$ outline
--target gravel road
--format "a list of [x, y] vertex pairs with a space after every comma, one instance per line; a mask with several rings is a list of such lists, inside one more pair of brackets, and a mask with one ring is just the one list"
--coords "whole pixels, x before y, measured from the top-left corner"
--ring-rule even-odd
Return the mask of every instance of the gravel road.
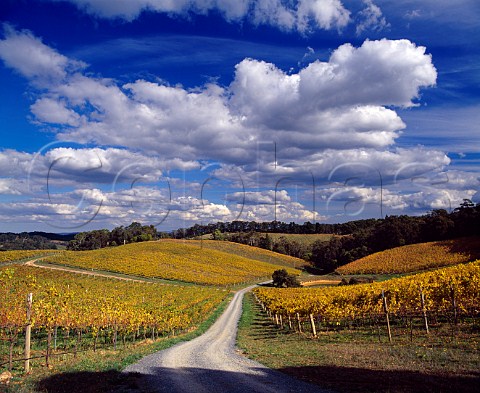
[[36, 262], [47, 258], [45, 257], [41, 257], [24, 262], [26, 266], [34, 267], [43, 269], [63, 271], [71, 273], [86, 275], [97, 277], [110, 278], [117, 279], [125, 281], [129, 281], [142, 283], [146, 283], [146, 280], [140, 280], [132, 278], [126, 277], [122, 277], [117, 275], [102, 273], [95, 271], [82, 270], [81, 268], [75, 269], [66, 267], [49, 265], [37, 265]]
[[125, 368], [124, 373], [138, 373], [136, 378], [138, 389], [133, 391], [144, 392], [163, 392], [174, 393], [178, 392], [209, 393], [273, 392], [278, 393], [294, 392], [298, 393], [329, 392], [316, 386], [299, 381], [282, 373], [270, 369], [239, 354], [235, 347], [237, 328], [242, 309], [243, 294], [253, 287], [238, 291], [223, 314], [205, 334], [191, 341], [182, 343], [170, 348], [145, 357], [138, 362]]

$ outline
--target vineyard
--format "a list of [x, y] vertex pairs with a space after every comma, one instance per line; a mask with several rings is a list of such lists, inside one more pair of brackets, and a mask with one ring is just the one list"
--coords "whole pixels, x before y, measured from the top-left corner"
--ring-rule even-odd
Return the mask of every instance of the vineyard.
[[46, 255], [51, 254], [56, 251], [52, 250], [15, 250], [13, 251], [4, 251], [0, 252], [0, 264], [15, 261], [23, 260], [29, 258], [45, 256]]
[[254, 293], [265, 309], [275, 316], [276, 320], [281, 316], [284, 321], [302, 317], [309, 317], [315, 332], [315, 321], [326, 326], [333, 325], [339, 325], [367, 319], [375, 320], [386, 314], [408, 317], [414, 315], [438, 315], [451, 317], [456, 321], [461, 315], [469, 317], [477, 317], [480, 310], [480, 261], [467, 264], [463, 264], [434, 271], [370, 284], [366, 284], [315, 289], [302, 288], [298, 289], [290, 288], [283, 289], [267, 288], [256, 288]]
[[[89, 251], [69, 251], [47, 258], [47, 262], [80, 268], [95, 269], [140, 276], [182, 281], [210, 285], [229, 285], [257, 281], [263, 278], [269, 278], [278, 266], [264, 262], [256, 261], [216, 250], [202, 248], [192, 244], [182, 242], [165, 240], [167, 241], [147, 242]], [[299, 273], [295, 269], [290, 269], [290, 273]]]
[[[136, 339], [171, 334], [188, 329], [202, 321], [227, 295], [226, 291], [208, 287], [167, 285], [151, 283], [136, 283], [104, 278], [94, 278], [63, 272], [51, 271], [24, 266], [0, 267], [0, 296], [2, 300], [0, 308], [0, 337], [2, 344], [0, 348], [0, 367], [11, 364], [13, 359], [23, 357], [24, 328], [27, 324], [31, 327], [38, 349], [32, 348], [32, 357], [38, 356], [45, 357], [48, 365], [49, 358], [56, 350], [76, 352], [84, 347], [86, 337], [95, 350], [98, 344], [108, 344], [116, 348], [117, 341], [125, 343]], [[27, 320], [26, 301], [28, 293], [33, 294], [30, 316]]]
[[340, 267], [335, 271], [341, 274], [377, 274], [406, 273], [469, 262], [480, 258], [480, 239], [476, 237], [465, 238], [443, 241], [416, 244], [400, 247], [376, 253], [357, 260], [346, 265]]
[[297, 258], [263, 249], [257, 247], [253, 247], [238, 243], [225, 241], [205, 240], [201, 241], [197, 240], [192, 240], [187, 242], [189, 244], [193, 244], [199, 247], [225, 252], [253, 260], [294, 268], [299, 268], [307, 264], [303, 259]]
[[282, 233], [268, 233], [270, 237], [271, 237], [273, 241], [278, 241], [282, 237], [286, 238], [287, 240], [299, 242], [301, 244], [307, 246], [311, 246], [314, 242], [318, 241], [327, 242], [333, 237], [339, 235], [325, 234], [304, 234]]

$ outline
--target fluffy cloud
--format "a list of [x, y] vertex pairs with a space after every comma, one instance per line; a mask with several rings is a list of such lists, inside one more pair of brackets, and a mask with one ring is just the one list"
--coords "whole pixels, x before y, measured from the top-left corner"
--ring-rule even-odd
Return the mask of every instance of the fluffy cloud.
[[25, 185], [25, 183], [12, 178], [0, 178], [0, 195], [21, 195], [25, 193], [26, 193], [27, 188]]
[[[55, 206], [46, 213], [66, 216], [71, 223], [80, 224], [93, 215], [112, 222], [113, 217], [123, 220], [135, 218], [159, 222], [167, 217], [186, 222], [235, 219], [241, 214], [243, 219], [311, 220], [319, 216], [291, 197], [294, 187], [307, 194], [316, 183], [320, 195], [329, 195], [321, 189], [354, 187], [347, 196], [378, 204], [378, 188], [380, 184], [385, 188], [385, 204], [393, 209], [420, 205], [421, 195], [426, 194], [425, 206], [440, 206], [445, 195], [430, 189], [401, 191], [395, 188], [400, 182], [418, 178], [426, 173], [440, 174], [451, 162], [443, 152], [424, 148], [401, 149], [394, 146], [405, 125], [395, 107], [409, 108], [417, 105], [421, 89], [435, 84], [437, 73], [425, 48], [406, 40], [365, 41], [359, 48], [346, 43], [333, 51], [329, 60], [312, 62], [297, 73], [288, 73], [271, 64], [253, 59], [245, 59], [236, 66], [234, 79], [228, 87], [212, 83], [193, 89], [140, 80], [121, 85], [111, 79], [86, 75], [83, 71], [84, 64], [67, 58], [43, 43], [29, 32], [7, 29], [5, 38], [0, 41], [0, 57], [6, 65], [21, 73], [40, 89], [31, 110], [35, 121], [56, 131], [58, 140], [118, 147], [75, 148], [52, 145], [37, 155], [11, 151], [0, 152], [0, 192], [13, 195], [20, 192], [22, 183], [7, 180], [27, 178], [38, 189], [52, 188], [47, 196]], [[200, 196], [201, 181], [188, 185], [179, 176], [169, 179], [169, 172], [195, 170], [206, 179], [210, 176], [230, 182], [225, 188], [225, 202], [221, 203], [212, 193]], [[472, 179], [463, 174], [463, 180], [451, 181], [450, 200], [456, 201], [460, 194], [474, 195], [468, 185]], [[36, 207], [47, 203], [41, 199], [30, 204], [32, 216], [38, 217]], [[33, 62], [22, 63], [28, 53], [33, 53]], [[183, 181], [183, 190], [167, 190]], [[57, 192], [60, 187], [69, 187], [69, 192]], [[246, 187], [245, 193], [239, 192], [240, 184]]]
[[363, 32], [367, 30], [380, 31], [388, 27], [389, 25], [382, 13], [381, 9], [370, 0], [364, 0], [365, 9], [360, 12], [359, 15], [360, 22], [357, 25], [356, 30], [356, 34], [359, 35]]
[[51, 98], [40, 98], [30, 108], [38, 122], [47, 123], [60, 124], [74, 126], [78, 126], [80, 121], [81, 116], [73, 110], [67, 108], [65, 103], [60, 100], [55, 100]]
[[287, 2], [280, 0], [180, 0], [173, 1], [169, 0], [119, 0], [115, 1], [95, 0], [68, 0], [87, 12], [103, 18], [121, 18], [128, 21], [134, 20], [144, 11], [163, 13], [171, 15], [206, 14], [210, 12], [218, 12], [224, 16], [226, 20], [233, 22], [247, 19], [256, 24], [266, 24], [289, 30], [294, 29], [303, 32], [313, 29], [330, 29], [335, 28], [340, 29], [346, 26], [350, 20], [350, 12], [345, 8], [340, 0], [300, 0], [296, 2]]
[[69, 72], [81, 69], [85, 67], [84, 63], [67, 58], [48, 46], [43, 44], [41, 40], [34, 36], [28, 31], [17, 31], [9, 25], [4, 24], [5, 39], [0, 41], [0, 56], [6, 65], [14, 69], [27, 78], [41, 87], [45, 85], [49, 85], [54, 82], [63, 80]]
[[292, 201], [286, 190], [269, 190], [267, 191], [257, 191], [237, 192], [229, 194], [226, 198], [230, 201], [235, 201], [238, 203], [243, 203], [247, 205], [273, 205], [276, 203], [287, 203]]
[[194, 161], [172, 160], [166, 160], [123, 149], [107, 148], [109, 149], [58, 147], [55, 143], [36, 154], [24, 153], [11, 150], [0, 151], [0, 194], [28, 194], [35, 191], [49, 192], [59, 187], [81, 188], [87, 184], [108, 186], [115, 190], [126, 186], [135, 187], [139, 184], [158, 184], [165, 188], [168, 181], [168, 171], [173, 170], [193, 170], [199, 168], [200, 164]]
[[321, 217], [307, 208], [300, 203], [292, 201], [286, 191], [280, 191], [276, 206], [271, 200], [265, 200], [261, 197], [248, 204], [234, 202], [227, 205], [206, 200], [193, 196], [180, 196], [172, 197], [167, 190], [149, 187], [136, 187], [131, 189], [104, 191], [97, 188], [82, 188], [72, 191], [34, 197], [27, 201], [4, 204], [0, 204], [0, 217], [6, 222], [42, 223], [58, 229], [79, 229], [87, 227], [94, 221], [98, 227], [122, 225], [127, 225], [133, 221], [157, 225], [163, 228], [188, 226], [200, 222], [232, 221], [237, 219], [248, 220], [271, 220], [275, 217], [280, 220], [295, 221], [304, 221]]
[[[57, 77], [31, 108], [37, 120], [57, 127], [59, 139], [79, 142], [126, 146], [158, 154], [171, 159], [196, 160], [205, 159], [244, 164], [257, 158], [260, 144], [266, 141], [278, 142], [278, 155], [294, 160], [300, 156], [305, 161], [324, 149], [385, 148], [392, 145], [405, 125], [391, 106], [414, 107], [420, 89], [435, 84], [436, 71], [424, 47], [419, 47], [407, 40], [392, 41], [384, 39], [379, 41], [367, 41], [358, 49], [346, 43], [334, 51], [327, 62], [315, 61], [296, 74], [288, 74], [271, 64], [247, 58], [237, 65], [233, 82], [226, 88], [211, 83], [197, 89], [187, 89], [140, 80], [120, 86], [110, 79], [89, 77], [68, 68], [69, 61], [49, 48], [53, 58], [59, 58]], [[10, 47], [10, 41], [25, 37], [29, 45], [20, 49], [27, 52], [43, 44], [27, 32], [10, 32], [2, 42], [3, 47]], [[34, 81], [43, 71], [43, 64], [34, 62], [25, 75]], [[8, 66], [21, 70], [22, 66], [9, 61], [8, 51], [0, 54]]]

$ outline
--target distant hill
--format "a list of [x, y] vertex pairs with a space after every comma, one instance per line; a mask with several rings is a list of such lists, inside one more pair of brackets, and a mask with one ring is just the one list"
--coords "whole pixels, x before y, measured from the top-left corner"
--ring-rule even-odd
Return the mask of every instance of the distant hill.
[[59, 246], [66, 246], [67, 242], [73, 238], [75, 234], [60, 234], [41, 232], [31, 232], [13, 233], [10, 232], [6, 233], [0, 233], [0, 251], [13, 250], [32, 250], [55, 249], [59, 248]]
[[265, 262], [277, 265], [296, 268], [300, 268], [306, 265], [309, 265], [304, 259], [297, 258], [271, 251], [238, 243], [226, 241], [204, 240], [191, 240], [187, 241], [182, 241], [188, 244], [194, 244], [199, 247], [221, 251], [247, 258], [254, 260]]
[[36, 257], [40, 257], [42, 256], [51, 254], [55, 250], [12, 250], [8, 251], [0, 251], [0, 264], [5, 263], [20, 261]]
[[476, 236], [450, 240], [422, 243], [398, 247], [369, 255], [336, 269], [336, 272], [342, 274], [377, 274], [406, 273], [469, 262], [480, 258], [480, 237]]
[[[201, 247], [189, 241], [161, 240], [137, 243], [86, 251], [66, 251], [54, 256], [49, 257], [46, 261], [69, 266], [107, 271], [140, 276], [182, 281], [210, 285], [231, 285], [248, 282], [253, 282], [265, 279], [270, 279], [273, 272], [279, 269], [279, 265], [264, 262], [243, 257], [236, 254]], [[298, 270], [287, 268], [290, 273], [299, 274]]]
[[[268, 233], [273, 242], [278, 242], [279, 239], [283, 237], [290, 241], [290, 240], [294, 240], [305, 246], [311, 246], [314, 242], [319, 240], [322, 241], [327, 242], [334, 236], [340, 236], [342, 235], [326, 234], [299, 234], [279, 233], [275, 233], [271, 232], [273, 233]], [[204, 234], [206, 235], [199, 236], [194, 239], [212, 240], [212, 234]], [[264, 237], [267, 233], [260, 233], [260, 232], [256, 234], [260, 237]], [[235, 236], [238, 233], [232, 233], [225, 236], [231, 235]]]
[[40, 236], [51, 240], [64, 241], [69, 241], [74, 239], [76, 233], [53, 233], [37, 231], [33, 231], [35, 232], [27, 232], [28, 235], [33, 236]]
[[278, 241], [282, 236], [288, 240], [293, 240], [298, 242], [303, 245], [307, 246], [311, 246], [314, 242], [319, 241], [328, 242], [333, 236], [337, 236], [339, 235], [327, 234], [299, 234], [277, 233], [269, 233], [269, 235], [273, 241]]

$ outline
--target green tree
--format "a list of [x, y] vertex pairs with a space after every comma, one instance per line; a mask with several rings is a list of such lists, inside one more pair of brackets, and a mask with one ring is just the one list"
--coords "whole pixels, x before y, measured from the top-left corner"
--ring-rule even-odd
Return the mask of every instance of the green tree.
[[296, 275], [290, 274], [284, 269], [279, 269], [281, 270], [276, 270], [272, 275], [273, 284], [274, 286], [279, 288], [294, 287], [301, 287]]
[[212, 239], [215, 240], [225, 240], [225, 236], [219, 229], [215, 229], [215, 230], [212, 234]]

